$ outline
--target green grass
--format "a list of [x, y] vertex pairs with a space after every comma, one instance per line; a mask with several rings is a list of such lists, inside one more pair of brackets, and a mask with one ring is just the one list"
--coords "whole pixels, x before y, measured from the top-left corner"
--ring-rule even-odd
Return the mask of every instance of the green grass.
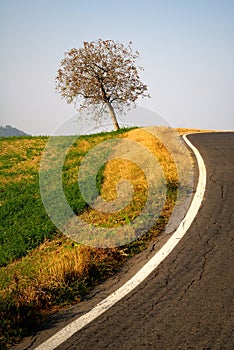
[[[1, 181], [0, 190], [0, 206], [1, 204], [0, 219], [1, 224], [0, 231], [0, 266], [4, 266], [15, 259], [24, 256], [31, 250], [39, 246], [44, 240], [54, 238], [58, 233], [56, 228], [49, 219], [47, 215], [40, 196], [39, 180], [39, 176], [38, 172], [40, 159], [45, 145], [48, 139], [47, 137], [13, 137], [11, 138], [0, 138], [0, 149], [2, 150], [0, 158], [0, 177]], [[70, 174], [77, 176], [77, 169], [83, 157], [90, 148], [97, 143], [123, 133], [125, 129], [119, 131], [110, 133], [101, 133], [93, 135], [82, 136], [73, 146], [69, 153], [67, 158], [70, 162], [66, 162], [63, 169], [64, 190], [68, 201], [75, 213], [80, 214], [87, 208], [87, 204], [83, 199], [80, 193], [76, 178], [69, 182]], [[103, 169], [100, 169], [97, 178], [97, 188], [99, 192], [102, 180], [102, 173]], [[86, 146], [80, 149], [76, 147], [80, 141], [86, 141]]]

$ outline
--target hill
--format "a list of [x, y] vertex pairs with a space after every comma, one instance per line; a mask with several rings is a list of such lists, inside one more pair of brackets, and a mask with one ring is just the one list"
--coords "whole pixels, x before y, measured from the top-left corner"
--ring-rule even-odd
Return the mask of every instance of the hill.
[[[51, 170], [57, 159], [55, 152], [49, 153], [49, 162], [44, 162], [45, 168], [40, 166], [48, 137], [41, 137], [0, 138], [0, 159], [1, 168], [0, 177], [0, 308], [0, 333], [0, 349], [7, 349], [24, 336], [35, 330], [45, 315], [49, 315], [57, 309], [79, 302], [98, 284], [118, 271], [129, 258], [146, 248], [164, 229], [177, 202], [194, 192], [189, 187], [187, 171], [193, 168], [192, 158], [185, 161], [185, 153], [171, 136], [172, 129], [154, 128], [154, 134], [138, 128], [133, 128], [110, 132], [80, 136], [72, 145], [66, 155], [62, 169], [61, 179], [65, 197], [74, 214], [65, 225], [75, 234], [77, 216], [89, 226], [84, 226], [79, 234], [79, 241], [73, 240], [60, 232], [48, 216], [43, 203], [41, 194], [47, 191], [41, 191], [39, 179], [39, 171], [44, 180], [51, 179]], [[99, 145], [108, 145], [108, 148], [99, 148], [100, 155], [111, 156], [108, 141], [115, 138], [124, 141], [115, 145], [112, 151], [114, 156], [95, 173], [97, 195], [101, 194], [105, 202], [109, 202], [111, 210], [98, 210], [87, 204], [82, 195], [76, 176], [84, 159]], [[149, 187], [150, 183], [157, 183], [151, 175], [153, 167], [144, 153], [148, 150], [160, 164], [166, 183], [166, 187], [157, 179], [159, 194], [155, 186]], [[132, 198], [127, 202], [116, 190], [118, 183], [126, 179], [133, 186]], [[173, 148], [177, 151], [176, 164], [170, 152], [161, 140], [171, 140]], [[59, 206], [59, 201], [51, 197], [54, 204], [55, 213], [60, 219], [64, 211]], [[83, 184], [90, 180], [90, 168], [86, 168], [83, 174]], [[133, 230], [128, 230], [133, 221], [139, 238], [131, 236]], [[52, 195], [56, 192], [58, 184], [53, 181], [49, 191]], [[147, 211], [145, 217], [141, 216], [147, 206], [152, 212]], [[93, 158], [89, 161], [92, 168], [96, 169]], [[118, 208], [114, 208], [112, 201], [118, 201]], [[60, 143], [66, 137], [54, 138]], [[98, 197], [94, 200], [97, 209], [99, 204]], [[141, 147], [132, 149], [133, 142]], [[162, 198], [162, 208], [157, 208]], [[161, 130], [160, 139], [155, 136]], [[139, 163], [137, 159], [143, 159], [143, 163]], [[152, 227], [148, 227], [148, 222], [152, 222]], [[163, 185], [166, 191], [160, 192]], [[146, 234], [141, 233], [146, 227]], [[146, 166], [150, 165], [148, 174]], [[114, 241], [115, 236], [118, 241]]]
[[0, 137], [4, 137], [19, 136], [32, 136], [20, 130], [9, 125], [4, 126], [0, 126]]

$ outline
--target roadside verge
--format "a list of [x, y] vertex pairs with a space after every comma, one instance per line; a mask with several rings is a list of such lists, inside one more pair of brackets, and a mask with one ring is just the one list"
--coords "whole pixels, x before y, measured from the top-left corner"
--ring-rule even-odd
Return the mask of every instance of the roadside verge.
[[97, 304], [87, 312], [67, 325], [57, 332], [51, 337], [43, 342], [43, 343], [35, 348], [38, 350], [50, 350], [54, 349], [64, 342], [74, 334], [80, 330], [102, 314], [111, 307], [118, 302], [140, 284], [144, 279], [148, 277], [153, 270], [161, 263], [174, 248], [183, 237], [195, 218], [202, 202], [204, 195], [206, 183], [206, 170], [204, 162], [199, 152], [188, 139], [186, 135], [182, 137], [186, 143], [191, 149], [195, 156], [197, 161], [199, 173], [195, 194], [188, 210], [185, 216], [176, 230], [167, 241], [153, 256], [145, 265], [120, 287], [115, 291]]

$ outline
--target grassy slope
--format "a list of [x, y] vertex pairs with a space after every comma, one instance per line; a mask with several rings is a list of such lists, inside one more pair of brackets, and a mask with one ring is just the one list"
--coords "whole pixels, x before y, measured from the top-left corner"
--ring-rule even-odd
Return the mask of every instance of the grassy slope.
[[[145, 201], [144, 179], [137, 169], [120, 162], [117, 164], [113, 162], [108, 165], [104, 172], [104, 182], [102, 186], [102, 195], [109, 200], [114, 198], [116, 194], [109, 190], [122, 178], [116, 178], [116, 168], [123, 178], [128, 177], [139, 190], [133, 201], [134, 205], [128, 207], [117, 215], [101, 215], [88, 207], [80, 196], [76, 181], [77, 170], [81, 160], [85, 153], [96, 144], [117, 135], [127, 137], [142, 143], [151, 150], [161, 148], [161, 158], [168, 181], [168, 195], [163, 212], [154, 226], [144, 237], [124, 247], [108, 249], [89, 248], [73, 242], [59, 233], [48, 218], [41, 202], [38, 181], [38, 173], [42, 151], [47, 141], [46, 137], [17, 138], [0, 139], [1, 153], [1, 187], [0, 196], [2, 225], [0, 235], [1, 248], [0, 255], [0, 263], [2, 267], [0, 271], [0, 311], [2, 344], [10, 344], [29, 332], [33, 324], [27, 321], [32, 318], [36, 321], [35, 315], [41, 315], [56, 308], [78, 301], [98, 283], [114, 273], [126, 260], [129, 256], [142, 250], [147, 246], [147, 241], [158, 235], [167, 222], [176, 200], [177, 190], [175, 185], [177, 181], [177, 175], [169, 155], [161, 146], [144, 134], [139, 135], [134, 129], [129, 137], [125, 129], [117, 133], [106, 133], [98, 135], [82, 137], [71, 149], [66, 160], [64, 176], [64, 187], [67, 198], [74, 211], [82, 215], [85, 220], [108, 226], [116, 222], [120, 225], [137, 216]], [[99, 173], [98, 184], [100, 191], [103, 174]], [[178, 132], [184, 133], [185, 129]]]
[[[24, 335], [29, 326], [28, 321], [31, 315], [35, 315], [42, 310], [47, 310], [53, 306], [76, 301], [101, 279], [101, 275], [109, 275], [108, 261], [113, 258], [109, 265], [113, 265], [114, 257], [114, 252], [110, 255], [105, 251], [83, 248], [63, 237], [50, 220], [46, 213], [40, 197], [39, 180], [39, 171], [41, 156], [47, 141], [48, 137], [14, 137], [0, 139], [0, 223], [0, 282], [0, 340], [4, 343], [8, 342]], [[119, 132], [107, 133], [80, 137], [79, 144], [74, 144], [70, 150], [64, 166], [65, 171], [63, 172], [65, 193], [70, 205], [76, 213], [81, 213], [88, 207], [79, 192], [76, 179], [77, 169], [80, 162], [87, 151], [98, 143], [115, 136], [121, 135], [125, 130], [120, 130]], [[102, 174], [97, 175], [97, 186], [100, 190]], [[68, 261], [73, 261], [75, 266], [70, 266]], [[100, 271], [96, 273], [96, 264]], [[74, 293], [70, 292], [74, 286]], [[55, 265], [56, 271], [52, 270]]]

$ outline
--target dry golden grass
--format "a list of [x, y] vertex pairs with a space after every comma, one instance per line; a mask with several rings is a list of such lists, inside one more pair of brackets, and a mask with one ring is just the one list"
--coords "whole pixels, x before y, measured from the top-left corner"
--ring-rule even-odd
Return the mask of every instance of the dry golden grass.
[[[88, 278], [91, 267], [98, 269], [99, 262], [107, 261], [111, 256], [110, 251], [100, 249], [96, 249], [85, 246], [75, 244], [67, 238], [63, 236], [52, 241], [46, 241], [40, 247], [21, 259], [0, 269], [1, 290], [0, 295], [2, 298], [6, 295], [11, 295], [15, 300], [16, 305], [29, 305], [33, 303], [34, 307], [45, 308], [56, 306], [55, 296], [56, 290], [60, 295], [56, 296], [62, 300], [66, 296], [62, 296], [63, 290], [66, 295], [71, 281], [79, 283]], [[74, 301], [78, 302], [83, 294], [81, 289], [81, 295], [77, 294]], [[66, 299], [62, 302], [66, 305]]]
[[[165, 202], [160, 214], [161, 224], [159, 224], [155, 218], [155, 224], [148, 232], [147, 237], [156, 237], [162, 228], [168, 220], [176, 202], [184, 199], [184, 196], [190, 195], [193, 190], [193, 159], [186, 150], [186, 148], [176, 132], [173, 129], [152, 127], [153, 128], [139, 129], [132, 130], [119, 136], [123, 141], [118, 143], [114, 148], [114, 153], [116, 160], [111, 154], [111, 160], [106, 164], [104, 172], [104, 180], [102, 184], [101, 195], [104, 202], [97, 200], [94, 202], [96, 209], [90, 208], [79, 216], [83, 221], [93, 226], [78, 223], [75, 217], [71, 220], [67, 228], [67, 233], [72, 239], [97, 246], [107, 246], [122, 245], [136, 239], [136, 237], [129, 228], [128, 224], [137, 218], [141, 213], [146, 203], [148, 195], [149, 187], [144, 172], [138, 165], [128, 159], [129, 153], [134, 160], [141, 159], [143, 166], [145, 162], [150, 169], [149, 160], [145, 151], [150, 152], [160, 165], [163, 171], [163, 176], [167, 185], [167, 194], [164, 198]], [[117, 193], [117, 186], [121, 180], [127, 180], [132, 184], [134, 191], [131, 199], [123, 209], [114, 209], [117, 202], [119, 206], [126, 201], [122, 193], [126, 194], [128, 187], [123, 187], [121, 191]], [[149, 215], [157, 217], [157, 211], [161, 209], [155, 205], [158, 197], [154, 197], [156, 201], [151, 203], [152, 209]], [[96, 230], [97, 227], [110, 228], [119, 228], [116, 234], [118, 237], [110, 230], [106, 235], [106, 231]], [[142, 146], [143, 151], [133, 145], [127, 146], [124, 140], [130, 140]], [[152, 178], [155, 179], [155, 168], [152, 166]], [[112, 209], [112, 213], [107, 211]], [[114, 201], [112, 204], [108, 201]], [[175, 190], [179, 187], [179, 191]], [[93, 230], [95, 227], [95, 234]]]
[[192, 133], [196, 133], [211, 132], [215, 132], [215, 130], [202, 129], [188, 128], [176, 128], [175, 130], [181, 135]]
[[[124, 210], [113, 214], [105, 213], [91, 209], [82, 214], [81, 218], [90, 223], [110, 225], [114, 225], [115, 226], [126, 223], [126, 218], [133, 220], [141, 211], [147, 199], [148, 189], [148, 185], [144, 173], [139, 166], [129, 161], [129, 160], [117, 158], [110, 161], [106, 164], [104, 175], [104, 179], [101, 192], [102, 197], [107, 201], [115, 200], [117, 197], [117, 184], [122, 180], [128, 180], [134, 188], [134, 191], [132, 201], [126, 207]], [[177, 169], [171, 155], [161, 141], [144, 129], [134, 129], [120, 136], [126, 139], [134, 141], [143, 146], [154, 155], [162, 167], [167, 182], [178, 182], [178, 178]], [[124, 159], [124, 154], [129, 151], [126, 147], [125, 143], [117, 145], [116, 153], [121, 154]], [[144, 155], [139, 152], [139, 154], [133, 154], [137, 158], [144, 157]]]
[[37, 249], [33, 251], [25, 257], [0, 269], [0, 316], [1, 322], [0, 347], [3, 346], [3, 349], [10, 347], [38, 325], [42, 322], [45, 317], [58, 309], [67, 305], [79, 302], [95, 285], [104, 279], [114, 274], [119, 267], [124, 262], [125, 257], [121, 252], [114, 249], [96, 249], [85, 246], [75, 244], [64, 236], [51, 241], [46, 241]]

